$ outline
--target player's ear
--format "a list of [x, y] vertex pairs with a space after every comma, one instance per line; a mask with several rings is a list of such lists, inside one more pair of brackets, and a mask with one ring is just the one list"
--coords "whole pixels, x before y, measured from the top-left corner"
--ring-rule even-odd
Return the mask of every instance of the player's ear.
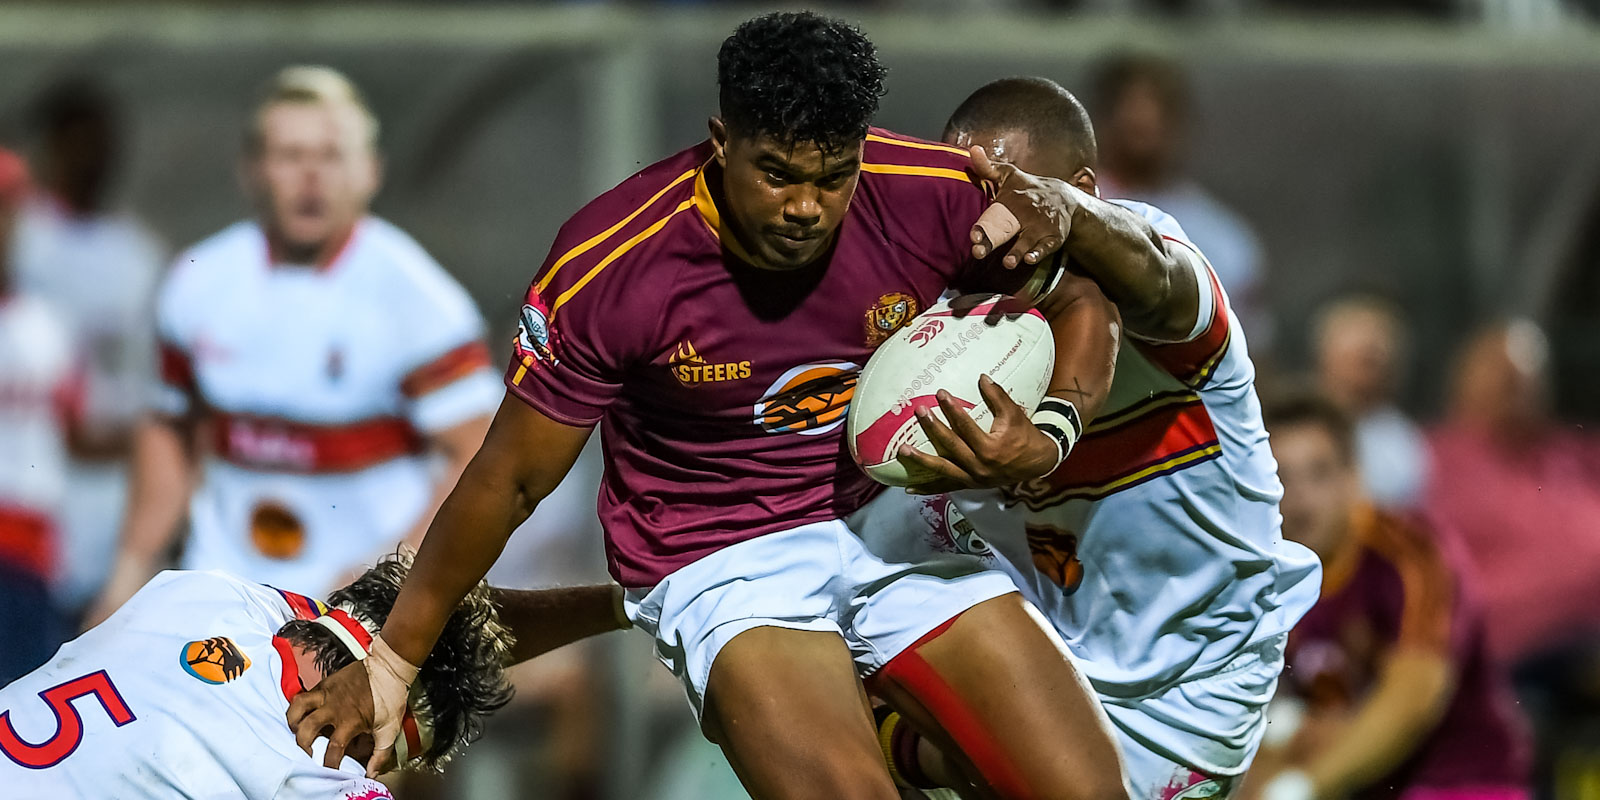
[[1083, 166], [1070, 179], [1069, 183], [1080, 190], [1096, 197], [1100, 196], [1095, 173], [1091, 167]]
[[708, 119], [708, 125], [715, 158], [719, 166], [726, 168], [727, 162], [727, 148], [729, 140], [729, 131], [721, 117], [714, 116]]

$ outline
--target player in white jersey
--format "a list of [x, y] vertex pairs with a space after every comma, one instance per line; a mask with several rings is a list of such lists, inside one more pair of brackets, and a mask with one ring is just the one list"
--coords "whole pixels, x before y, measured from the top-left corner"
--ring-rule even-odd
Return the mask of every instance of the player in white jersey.
[[153, 295], [166, 254], [162, 243], [133, 216], [106, 207], [120, 147], [117, 114], [109, 97], [96, 86], [73, 79], [48, 90], [35, 103], [34, 122], [39, 134], [38, 162], [39, 186], [19, 217], [13, 255], [19, 289], [44, 299], [65, 316], [83, 361], [84, 395], [81, 424], [73, 437], [67, 485], [73, 501], [61, 509], [61, 549], [73, 556], [60, 562], [55, 585], [62, 608], [75, 613], [92, 599], [104, 582], [116, 550], [116, 536], [126, 500], [127, 464], [132, 434], [154, 366]]
[[[1265, 727], [1264, 707], [1274, 691], [1288, 631], [1317, 599], [1321, 570], [1313, 553], [1279, 535], [1279, 484], [1253, 385], [1254, 373], [1243, 333], [1213, 270], [1172, 217], [1146, 204], [1118, 200], [1125, 222], [1161, 239], [1167, 259], [1133, 269], [1088, 271], [1123, 313], [1124, 331], [1108, 400], [1056, 472], [1000, 492], [962, 493], [952, 501], [981, 537], [949, 545], [987, 554], [1005, 568], [1059, 631], [1116, 728], [1134, 800], [1227, 796], [1249, 765]], [[1064, 180], [1081, 190], [1084, 203], [1101, 203], [1093, 181], [1094, 139], [1088, 117], [1070, 93], [1046, 79], [999, 80], [980, 89], [957, 110], [946, 129], [946, 143], [983, 146], [1027, 171]], [[923, 771], [914, 737], [885, 725], [886, 748], [903, 755], [900, 772], [926, 779], [941, 771], [936, 763]]]
[[[374, 122], [350, 83], [330, 69], [288, 68], [270, 85], [249, 132], [244, 166], [261, 218], [235, 224], [181, 254], [157, 295], [161, 387], [154, 415], [140, 426], [136, 442], [135, 484], [115, 573], [100, 606], [106, 613], [148, 577], [177, 530], [186, 500], [191, 531], [182, 562], [188, 568], [222, 568], [248, 578], [310, 593], [321, 593], [402, 540], [418, 542], [433, 512], [479, 444], [503, 393], [491, 371], [481, 318], [464, 290], [404, 232], [365, 211], [377, 184]], [[211, 455], [191, 479], [195, 423], [203, 421]], [[435, 470], [428, 454], [441, 454], [448, 463]]]
[[[63, 646], [51, 661], [0, 691], [0, 795], [19, 798], [86, 799], [247, 798], [251, 800], [378, 800], [392, 796], [383, 784], [367, 779], [354, 759], [333, 770], [300, 746], [284, 719], [291, 698], [336, 669], [367, 656], [372, 632], [386, 619], [409, 563], [392, 556], [331, 596], [327, 603], [214, 571], [169, 571], [159, 574], [105, 622]], [[423, 667], [410, 701], [398, 762], [413, 770], [435, 771], [479, 733], [483, 716], [503, 706], [510, 696], [503, 665], [510, 654], [510, 635], [499, 619], [490, 589], [482, 583], [451, 616], [450, 626]]]
[[41, 664], [60, 641], [60, 631], [48, 584], [56, 565], [57, 536], [66, 483], [66, 443], [78, 413], [81, 383], [68, 328], [52, 308], [40, 299], [18, 291], [12, 274], [8, 244], [28, 183], [27, 170], [20, 157], [0, 148], [0, 683]]

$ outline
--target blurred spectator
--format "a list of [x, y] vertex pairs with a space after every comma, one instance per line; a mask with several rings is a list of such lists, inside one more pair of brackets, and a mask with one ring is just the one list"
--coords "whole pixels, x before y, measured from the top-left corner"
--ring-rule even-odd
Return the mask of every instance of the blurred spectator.
[[77, 610], [92, 598], [106, 578], [116, 546], [116, 535], [126, 498], [126, 461], [142, 394], [153, 370], [153, 293], [164, 256], [161, 245], [137, 220], [108, 208], [108, 196], [121, 150], [120, 121], [110, 98], [98, 87], [83, 81], [69, 81], [49, 90], [36, 101], [33, 113], [40, 187], [21, 213], [15, 240], [14, 263], [20, 290], [44, 299], [66, 317], [85, 362], [85, 398], [83, 422], [73, 443], [69, 490], [72, 501], [62, 511], [62, 549], [74, 556], [63, 561], [57, 579], [57, 597], [65, 609]]
[[1403, 319], [1390, 303], [1375, 297], [1357, 296], [1335, 301], [1320, 313], [1315, 326], [1316, 379], [1320, 390], [1355, 420], [1358, 463], [1368, 498], [1385, 508], [1411, 508], [1417, 504], [1427, 474], [1428, 454], [1424, 435], [1393, 402], [1406, 359], [1407, 344]]
[[10, 267], [9, 246], [28, 183], [27, 171], [19, 156], [0, 148], [0, 685], [6, 684], [46, 662], [62, 639], [48, 585], [56, 558], [56, 530], [66, 487], [66, 444], [79, 386], [67, 327], [41, 299], [18, 293]]
[[1559, 643], [1600, 634], [1600, 602], [1596, 602], [1596, 587], [1600, 587], [1600, 436], [1555, 424], [1547, 414], [1547, 345], [1544, 335], [1531, 321], [1520, 320], [1492, 325], [1469, 340], [1457, 365], [1445, 422], [1429, 438], [1433, 461], [1425, 499], [1430, 517], [1460, 533], [1482, 577], [1491, 640], [1499, 652], [1513, 664]]
[[1283, 487], [1283, 534], [1314, 549], [1324, 563], [1323, 597], [1292, 632], [1280, 701], [1300, 703], [1299, 729], [1285, 738], [1283, 706], [1273, 716], [1280, 727], [1257, 763], [1259, 796], [1271, 800], [1304, 800], [1347, 797], [1416, 800], [1515, 800], [1528, 797], [1526, 731], [1514, 708], [1505, 672], [1488, 652], [1481, 611], [1458, 561], [1449, 558], [1446, 542], [1412, 521], [1368, 506], [1362, 499], [1351, 421], [1335, 404], [1313, 395], [1283, 398], [1267, 409], [1266, 417]]
[[[406, 233], [366, 212], [379, 183], [376, 119], [344, 75], [322, 67], [290, 67], [276, 75], [249, 121], [242, 173], [260, 219], [232, 225], [183, 253], [159, 290], [157, 309], [161, 386], [154, 413], [140, 424], [135, 437], [133, 490], [115, 571], [89, 622], [104, 618], [149, 578], [174, 540], [187, 503], [190, 531], [183, 557], [184, 567], [218, 569], [305, 594], [320, 595], [403, 540], [414, 545], [479, 444], [504, 390], [491, 369], [480, 315], [463, 289]], [[210, 457], [195, 465], [197, 423], [210, 437]]]
[[1105, 197], [1131, 199], [1149, 203], [1181, 220], [1186, 233], [1207, 255], [1251, 337], [1251, 353], [1265, 355], [1271, 351], [1272, 321], [1262, 303], [1263, 259], [1260, 241], [1247, 222], [1185, 174], [1182, 163], [1191, 120], [1189, 88], [1180, 67], [1161, 58], [1125, 54], [1098, 65], [1092, 78], [1092, 114], [1100, 147], [1099, 185]]

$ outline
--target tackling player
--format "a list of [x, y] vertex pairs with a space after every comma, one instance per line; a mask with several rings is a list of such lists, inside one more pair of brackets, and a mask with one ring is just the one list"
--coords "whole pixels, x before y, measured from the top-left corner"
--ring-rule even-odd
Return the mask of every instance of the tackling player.
[[[311, 594], [325, 592], [405, 539], [414, 543], [479, 443], [500, 391], [490, 370], [481, 317], [465, 292], [409, 235], [366, 211], [378, 184], [377, 123], [348, 79], [324, 67], [290, 67], [272, 79], [248, 127], [243, 171], [260, 219], [235, 224], [182, 253], [159, 291], [157, 309], [161, 387], [156, 409], [136, 430], [133, 489], [114, 573], [91, 620], [101, 619], [150, 577], [178, 530], [187, 504], [190, 529], [182, 564], [190, 568], [216, 568]], [[205, 431], [211, 457], [196, 464], [196, 436]], [[428, 454], [443, 455], [442, 469], [433, 469]]]
[[[378, 800], [391, 797], [385, 786], [361, 776], [358, 762], [352, 772], [327, 767], [300, 750], [283, 716], [291, 699], [337, 669], [366, 657], [372, 632], [387, 618], [409, 564], [392, 555], [323, 602], [215, 572], [167, 571], [153, 579], [108, 620], [62, 647], [49, 663], [0, 690], [0, 779], [6, 796], [58, 799], [244, 797], [266, 800]], [[495, 605], [508, 593], [513, 609], [521, 604], [515, 591], [497, 596], [481, 583], [453, 610], [410, 695], [397, 762], [413, 770], [437, 770], [480, 732], [482, 719], [511, 698], [502, 670], [511, 652], [511, 635], [501, 623]]]
[[[1096, 146], [1088, 115], [1068, 91], [1044, 79], [1014, 78], [993, 82], [975, 92], [954, 112], [944, 134], [946, 143], [981, 146], [1029, 172], [1070, 182], [1074, 224], [1065, 244], [1072, 270], [1090, 277], [1120, 307], [1125, 328], [1108, 401], [1059, 469], [1001, 492], [958, 496], [958, 502], [984, 540], [1065, 639], [1113, 722], [1135, 800], [1226, 796], [1247, 768], [1265, 729], [1264, 709], [1281, 671], [1286, 633], [1316, 600], [1320, 568], [1313, 553], [1280, 537], [1277, 503], [1281, 493], [1253, 385], [1254, 372], [1238, 322], [1210, 266], [1171, 217], [1146, 204], [1099, 199], [1094, 172]], [[914, 783], [940, 773], [938, 764], [921, 765], [914, 736], [885, 724], [888, 750], [903, 755], [897, 770]], [[1145, 261], [1105, 257], [1106, 226], [1078, 224], [1089, 217], [1149, 243]], [[915, 454], [910, 458], [949, 477], [940, 488], [981, 485], [958, 463]], [[930, 418], [923, 425], [945, 453], [983, 442], [981, 431], [961, 436]], [[1084, 291], [1070, 273], [1052, 295]], [[945, 413], [959, 432], [966, 414], [946, 403]]]
[[[1035, 264], [1066, 238], [1063, 187], [946, 147], [869, 128], [884, 76], [870, 42], [850, 26], [810, 14], [777, 13], [749, 21], [725, 41], [719, 56], [720, 115], [710, 121], [712, 139], [647, 168], [585, 208], [564, 227], [522, 308], [521, 342], [506, 378], [510, 389], [484, 444], [436, 519], [394, 613], [363, 668], [344, 671], [296, 701], [289, 714], [305, 746], [327, 731], [332, 755], [365, 729], [389, 742], [405, 687], [449, 607], [490, 567], [512, 529], [558, 481], [598, 423], [607, 460], [600, 502], [613, 575], [627, 588], [627, 616], [656, 638], [658, 656], [679, 676], [704, 727], [757, 798], [896, 798], [863, 700], [861, 677], [940, 737], [975, 782], [997, 797], [1114, 798], [1124, 795], [1117, 756], [1100, 715], [1068, 660], [1004, 576], [964, 554], [942, 553], [915, 560], [886, 557], [865, 544], [949, 534], [947, 523], [920, 515], [921, 499], [880, 490], [851, 463], [840, 435], [855, 374], [876, 346], [949, 287], [990, 288], [999, 281], [976, 262], [1020, 228], [1005, 265]], [[982, 462], [990, 479], [1007, 484], [1054, 469], [1077, 432], [1074, 415], [1092, 416], [1108, 383], [1116, 329], [1115, 309], [1089, 298], [1048, 314], [1061, 342], [1054, 386], [1081, 389], [1080, 408], [1051, 408], [1054, 437], [1021, 413]], [[1003, 179], [993, 208], [980, 178]], [[1149, 244], [1123, 237], [1127, 257], [1140, 257]], [[989, 224], [1007, 216], [1012, 227], [999, 234]]]

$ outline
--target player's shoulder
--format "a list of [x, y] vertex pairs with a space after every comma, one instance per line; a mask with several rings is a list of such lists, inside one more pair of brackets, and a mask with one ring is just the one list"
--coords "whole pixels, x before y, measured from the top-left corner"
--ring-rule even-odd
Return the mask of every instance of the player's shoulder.
[[870, 128], [863, 147], [861, 184], [877, 189], [902, 189], [908, 193], [925, 193], [931, 190], [950, 188], [959, 191], [969, 191], [980, 183], [971, 172], [971, 158], [968, 152], [960, 148], [905, 135], [879, 128]]
[[351, 266], [359, 270], [358, 281], [375, 293], [391, 302], [420, 304], [439, 312], [468, 313], [475, 317], [476, 310], [464, 288], [416, 239], [393, 223], [375, 216], [368, 216], [361, 221], [354, 235], [350, 257], [360, 263]]
[[586, 204], [562, 226], [546, 260], [535, 279], [536, 290], [546, 297], [554, 312], [591, 284], [632, 287], [633, 292], [588, 291], [588, 297], [605, 297], [605, 302], [660, 298], [673, 271], [659, 269], [662, 265], [703, 257], [717, 257], [722, 250], [713, 232], [716, 212], [705, 183], [704, 168], [713, 155], [709, 144], [704, 142], [648, 166]]
[[1138, 215], [1151, 225], [1157, 232], [1166, 237], [1176, 239], [1192, 245], [1192, 241], [1179, 222], [1173, 215], [1154, 205], [1140, 201], [1122, 198], [1115, 198], [1108, 201]]
[[1415, 516], [1380, 509], [1370, 508], [1364, 510], [1359, 530], [1360, 542], [1375, 554], [1397, 568], [1441, 568], [1444, 561], [1444, 553], [1436, 533], [1423, 521]]
[[290, 604], [281, 592], [264, 585], [248, 581], [226, 572], [217, 570], [165, 570], [154, 577], [131, 598], [124, 608], [139, 613], [152, 607], [159, 607], [171, 613], [179, 609], [220, 609], [241, 602], [272, 612], [287, 612]]
[[266, 239], [259, 226], [252, 220], [241, 220], [218, 231], [180, 251], [175, 258], [163, 281], [163, 291], [168, 294], [193, 291], [200, 287], [227, 283], [242, 272], [264, 265], [267, 251]]

